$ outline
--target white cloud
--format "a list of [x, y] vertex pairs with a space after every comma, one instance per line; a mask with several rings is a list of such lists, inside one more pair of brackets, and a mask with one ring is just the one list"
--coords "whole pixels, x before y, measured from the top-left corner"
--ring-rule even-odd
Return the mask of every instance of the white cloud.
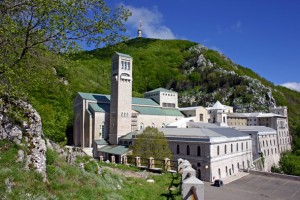
[[280, 85], [283, 86], [293, 90], [299, 91], [300, 93], [300, 81], [299, 83], [295, 82], [288, 82]]
[[240, 30], [242, 26], [242, 25], [241, 21], [237, 21], [236, 23], [231, 26], [232, 31], [233, 30], [240, 31]]
[[232, 32], [242, 32], [242, 25], [243, 25], [241, 21], [239, 20], [237, 21], [233, 24], [229, 26], [227, 26], [217, 25], [217, 33], [220, 34]]
[[123, 6], [127, 8], [132, 12], [132, 17], [131, 15], [126, 23], [129, 32], [135, 35], [139, 26], [139, 21], [142, 20], [142, 31], [143, 37], [162, 39], [174, 39], [176, 38], [172, 30], [163, 24], [163, 15], [158, 11], [157, 7], [153, 7], [152, 9], [141, 7], [143, 8], [139, 8], [127, 5]]

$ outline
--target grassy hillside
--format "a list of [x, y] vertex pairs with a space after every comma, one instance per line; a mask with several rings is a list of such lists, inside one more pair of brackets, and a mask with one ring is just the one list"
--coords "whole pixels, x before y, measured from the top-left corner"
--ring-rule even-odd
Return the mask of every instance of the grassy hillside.
[[[172, 174], [154, 175], [149, 175], [148, 179], [154, 179], [156, 183], [149, 183], [143, 178], [127, 177], [113, 173], [106, 169], [103, 170], [101, 175], [97, 174], [97, 165], [93, 162], [89, 162], [90, 157], [78, 159], [77, 165], [69, 165], [64, 159], [60, 157], [53, 151], [47, 149], [47, 174], [48, 182], [43, 182], [43, 177], [35, 171], [25, 171], [24, 168], [25, 163], [17, 163], [16, 160], [18, 149], [24, 149], [24, 146], [18, 146], [13, 143], [5, 141], [0, 141], [0, 198], [3, 199], [98, 199], [109, 200], [114, 199], [118, 200], [149, 199], [182, 199], [179, 186], [180, 176], [172, 178]], [[80, 161], [86, 164], [84, 170], [78, 167]], [[100, 167], [105, 163], [99, 163]], [[174, 190], [169, 190], [170, 187]]]

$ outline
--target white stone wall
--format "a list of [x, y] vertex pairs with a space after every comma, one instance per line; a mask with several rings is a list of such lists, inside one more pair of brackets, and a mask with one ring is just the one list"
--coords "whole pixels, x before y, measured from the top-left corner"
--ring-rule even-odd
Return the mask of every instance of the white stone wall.
[[280, 152], [278, 148], [277, 134], [267, 134], [265, 135], [259, 135], [259, 140], [260, 152], [262, 152], [264, 157], [264, 171], [270, 172], [273, 165], [277, 166], [280, 158]]
[[166, 125], [171, 123], [177, 120], [184, 118], [183, 116], [173, 116], [155, 115], [144, 115], [140, 114], [137, 119], [138, 129], [139, 131], [141, 128], [141, 124], [143, 124], [143, 128], [146, 128], [147, 126], [159, 128], [162, 128], [163, 125]]
[[[173, 155], [173, 160], [181, 158], [184, 159], [189, 160], [192, 165], [192, 167], [196, 170], [197, 178], [207, 181], [212, 181], [216, 179], [221, 178], [228, 176], [233, 175], [238, 172], [238, 166], [240, 170], [241, 169], [246, 169], [252, 165], [252, 141], [250, 137], [246, 137], [242, 138], [237, 138], [233, 141], [229, 141], [233, 139], [228, 139], [227, 141], [223, 139], [223, 142], [216, 143], [212, 143], [207, 141], [193, 141], [193, 139], [190, 141], [175, 141], [168, 139], [169, 145]], [[198, 145], [201, 149], [201, 153], [199, 157], [198, 150]], [[179, 154], [177, 151], [177, 145], [179, 145]], [[219, 145], [219, 156], [217, 151]], [[219, 175], [219, 170], [220, 168], [221, 177]], [[231, 153], [231, 143], [233, 148]], [[225, 154], [225, 144], [227, 149]], [[189, 156], [188, 153], [187, 148], [189, 148]], [[236, 148], [238, 143], [238, 151]], [[227, 174], [226, 171], [226, 165], [227, 167]]]

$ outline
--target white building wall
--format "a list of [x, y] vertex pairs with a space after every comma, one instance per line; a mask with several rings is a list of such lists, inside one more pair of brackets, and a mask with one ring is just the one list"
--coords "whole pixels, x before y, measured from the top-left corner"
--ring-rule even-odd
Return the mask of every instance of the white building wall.
[[138, 120], [137, 118], [138, 124], [138, 131], [139, 129], [140, 131], [142, 124], [144, 129], [145, 128], [148, 126], [152, 127], [161, 128], [164, 126], [162, 125], [166, 125], [176, 121], [177, 120], [184, 118], [183, 116], [172, 116], [154, 115], [144, 115], [140, 114], [139, 116], [138, 114]]

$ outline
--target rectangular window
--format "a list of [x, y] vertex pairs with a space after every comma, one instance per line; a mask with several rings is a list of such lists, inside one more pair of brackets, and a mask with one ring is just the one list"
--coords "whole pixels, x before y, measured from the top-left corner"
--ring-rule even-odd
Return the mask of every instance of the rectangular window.
[[203, 116], [203, 114], [200, 114], [200, 121], [204, 121]]

